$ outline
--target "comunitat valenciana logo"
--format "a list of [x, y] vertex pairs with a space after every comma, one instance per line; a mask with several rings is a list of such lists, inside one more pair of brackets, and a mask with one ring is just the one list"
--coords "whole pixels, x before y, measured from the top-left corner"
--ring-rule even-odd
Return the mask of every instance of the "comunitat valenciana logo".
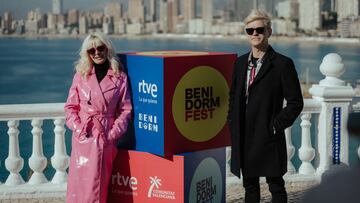
[[226, 122], [226, 118], [228, 107], [228, 94], [229, 88], [226, 80], [222, 74], [219, 71], [212, 67], [206, 66], [200, 66], [190, 69], [181, 79], [177, 85], [172, 100], [172, 109], [174, 120], [178, 130], [180, 131], [183, 136], [192, 141], [197, 142], [204, 142], [209, 140], [216, 136], [224, 126]]
[[202, 160], [195, 170], [191, 183], [189, 197], [189, 201], [187, 202], [198, 203], [208, 202], [217, 203], [221, 203], [223, 195], [223, 189], [222, 176], [219, 164], [214, 158], [209, 157]]
[[150, 186], [148, 192], [148, 198], [152, 198], [169, 199], [174, 200], [176, 199], [176, 195], [174, 191], [162, 190], [160, 188], [162, 184], [161, 181], [161, 179], [156, 176], [154, 177], [149, 177], [150, 181]]

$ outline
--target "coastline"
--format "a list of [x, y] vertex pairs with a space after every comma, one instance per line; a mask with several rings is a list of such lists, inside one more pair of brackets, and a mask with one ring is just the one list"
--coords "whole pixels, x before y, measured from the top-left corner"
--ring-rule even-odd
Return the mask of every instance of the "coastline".
[[[215, 40], [238, 41], [247, 41], [246, 35], [230, 35], [232, 36], [224, 35], [209, 35], [187, 34], [174, 34], [156, 34], [134, 35], [109, 35], [110, 38], [119, 39], [128, 39], [132, 40], [139, 39], [175, 39], [204, 40]], [[300, 43], [298, 42], [307, 43], [332, 44], [344, 44], [348, 45], [359, 46], [360, 38], [341, 38], [319, 37], [311, 36], [307, 37], [295, 36], [297, 37], [279, 36], [271, 36], [270, 41], [273, 42], [279, 42]], [[15, 38], [30, 39], [28, 40], [45, 39], [53, 40], [60, 39], [82, 39], [87, 35], [74, 35], [52, 34], [43, 35], [37, 34], [16, 34], [6, 35], [0, 34], [0, 38], [8, 38], [10, 39]]]

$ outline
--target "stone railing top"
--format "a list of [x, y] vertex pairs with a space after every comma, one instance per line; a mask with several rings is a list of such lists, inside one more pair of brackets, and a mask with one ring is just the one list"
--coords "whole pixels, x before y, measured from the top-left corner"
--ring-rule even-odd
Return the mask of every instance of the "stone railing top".
[[345, 68], [343, 62], [342, 64], [342, 59], [340, 55], [336, 53], [328, 53], [323, 59], [321, 64], [320, 65], [320, 70], [322, 74], [326, 76], [326, 78], [322, 80], [321, 80], [319, 84], [323, 86], [344, 86], [345, 82], [339, 78], [345, 72]]
[[360, 112], [360, 102], [357, 103], [352, 106], [353, 111], [358, 112]]
[[[36, 118], [48, 119], [59, 118], [64, 118], [65, 116], [64, 107], [64, 103], [40, 103], [36, 104], [24, 104], [4, 105], [0, 105], [0, 121], [17, 120], [28, 120]], [[321, 109], [321, 102], [317, 100], [313, 99], [304, 99], [304, 104], [303, 113], [320, 113]], [[354, 111], [360, 111], [360, 101], [352, 106]]]
[[321, 102], [317, 101], [319, 100], [309, 99], [304, 99], [304, 102], [303, 113], [320, 113], [321, 109]]
[[[28, 120], [36, 118], [49, 119], [57, 118], [61, 118], [65, 117], [64, 108], [64, 103], [40, 103], [36, 104], [22, 104], [4, 105], [0, 105], [0, 121], [17, 120]], [[303, 112], [310, 113], [319, 113], [321, 109], [321, 104], [319, 101], [312, 99], [304, 99], [304, 107]]]
[[28, 120], [36, 118], [49, 119], [57, 118], [61, 118], [65, 117], [64, 107], [64, 103], [40, 103], [36, 104], [26, 104], [4, 105], [0, 105], [0, 121], [17, 120]]

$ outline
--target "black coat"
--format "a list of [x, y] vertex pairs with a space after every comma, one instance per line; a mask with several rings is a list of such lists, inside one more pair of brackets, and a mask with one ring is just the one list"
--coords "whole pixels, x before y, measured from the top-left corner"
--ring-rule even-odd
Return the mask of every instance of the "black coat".
[[[300, 85], [293, 61], [287, 57], [275, 52], [270, 46], [264, 58], [263, 63], [254, 81], [249, 90], [248, 102], [246, 105], [245, 88], [249, 53], [241, 56], [235, 62], [233, 74], [232, 85], [230, 91], [228, 122], [230, 129], [232, 142], [231, 159], [231, 172], [240, 178], [240, 169], [242, 169], [242, 174], [247, 177], [256, 177], [261, 176], [270, 177], [283, 176], [287, 171], [287, 151], [284, 131], [287, 127], [291, 126], [301, 112], [303, 107], [303, 100]], [[287, 100], [287, 105], [283, 109], [283, 99]]]

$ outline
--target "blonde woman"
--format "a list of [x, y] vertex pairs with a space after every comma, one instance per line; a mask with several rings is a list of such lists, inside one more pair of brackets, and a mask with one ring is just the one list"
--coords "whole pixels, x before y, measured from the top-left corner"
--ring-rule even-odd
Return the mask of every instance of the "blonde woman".
[[131, 112], [132, 108], [127, 77], [116, 58], [115, 51], [111, 42], [104, 36], [98, 33], [94, 33], [87, 36], [84, 40], [81, 47], [79, 60], [76, 63], [76, 70], [65, 106], [66, 118], [66, 124], [73, 131], [72, 142], [72, 148], [69, 171], [67, 191], [67, 203], [91, 203], [96, 202], [105, 203], [107, 200], [107, 195], [108, 187], [112, 170], [112, 163], [117, 153], [117, 149], [115, 144], [118, 138], [122, 136], [127, 129], [128, 122], [131, 118]]

